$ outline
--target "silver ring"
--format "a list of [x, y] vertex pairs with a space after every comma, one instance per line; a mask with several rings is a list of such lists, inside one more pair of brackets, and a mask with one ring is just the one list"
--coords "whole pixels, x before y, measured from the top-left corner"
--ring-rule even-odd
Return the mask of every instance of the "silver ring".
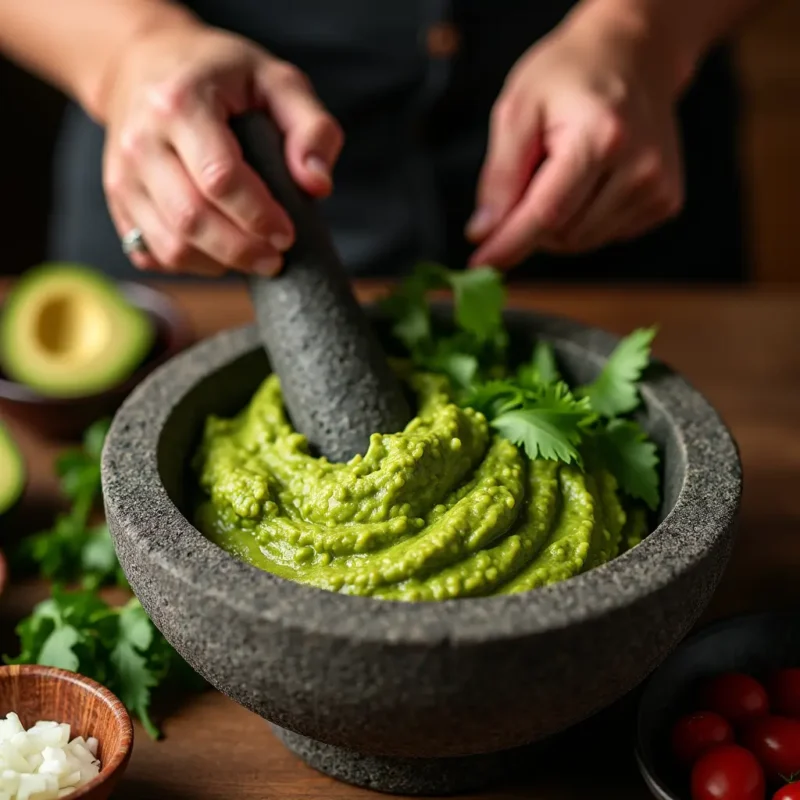
[[144, 254], [149, 252], [141, 230], [138, 228], [133, 228], [123, 236], [121, 242], [123, 251], [126, 255], [130, 255], [134, 253], [140, 253]]

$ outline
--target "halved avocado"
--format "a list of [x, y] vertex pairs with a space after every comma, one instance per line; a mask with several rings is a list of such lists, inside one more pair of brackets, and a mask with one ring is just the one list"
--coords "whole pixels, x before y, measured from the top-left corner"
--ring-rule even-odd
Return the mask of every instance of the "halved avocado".
[[90, 268], [79, 265], [54, 263], [32, 269], [19, 280], [6, 301], [0, 324], [0, 362], [9, 377], [47, 395], [61, 397], [90, 395], [111, 388], [129, 377], [142, 361], [152, 346], [154, 329], [150, 319], [144, 312], [130, 304], [113, 281]]
[[0, 517], [10, 510], [21, 496], [25, 485], [26, 472], [23, 460], [19, 450], [5, 426], [0, 421]]

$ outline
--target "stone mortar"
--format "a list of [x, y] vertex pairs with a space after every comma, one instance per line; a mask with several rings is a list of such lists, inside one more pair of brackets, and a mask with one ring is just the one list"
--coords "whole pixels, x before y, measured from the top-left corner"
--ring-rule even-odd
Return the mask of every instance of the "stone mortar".
[[[108, 520], [120, 560], [133, 589], [158, 628], [194, 668], [221, 691], [284, 730], [282, 740], [313, 766], [339, 778], [387, 792], [442, 794], [475, 788], [503, 771], [508, 751], [558, 733], [604, 708], [638, 685], [668, 654], [705, 609], [728, 559], [741, 492], [741, 467], [734, 440], [714, 410], [685, 380], [658, 364], [643, 387], [644, 423], [664, 451], [664, 500], [656, 530], [643, 543], [612, 562], [567, 581], [524, 594], [438, 603], [401, 603], [335, 594], [280, 579], [241, 562], [205, 539], [189, 522], [194, 493], [189, 461], [208, 413], [232, 414], [244, 406], [269, 369], [254, 328], [224, 333], [192, 348], [149, 377], [128, 399], [115, 418], [103, 455], [103, 482]], [[593, 378], [617, 340], [606, 333], [565, 320], [509, 310], [505, 317], [513, 338], [525, 352], [539, 336], [552, 341], [567, 375], [578, 382]]]

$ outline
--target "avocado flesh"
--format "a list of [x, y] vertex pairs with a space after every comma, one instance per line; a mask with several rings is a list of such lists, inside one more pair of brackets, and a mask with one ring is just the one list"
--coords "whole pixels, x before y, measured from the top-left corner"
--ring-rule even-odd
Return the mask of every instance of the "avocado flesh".
[[47, 395], [59, 397], [83, 396], [104, 391], [126, 380], [144, 359], [153, 343], [154, 331], [150, 318], [141, 310], [132, 306], [113, 282], [90, 268], [68, 264], [49, 264], [31, 270], [19, 280], [6, 302], [0, 323], [0, 362], [8, 377]]
[[0, 515], [10, 510], [21, 496], [25, 483], [25, 470], [21, 454], [6, 428], [0, 422]]

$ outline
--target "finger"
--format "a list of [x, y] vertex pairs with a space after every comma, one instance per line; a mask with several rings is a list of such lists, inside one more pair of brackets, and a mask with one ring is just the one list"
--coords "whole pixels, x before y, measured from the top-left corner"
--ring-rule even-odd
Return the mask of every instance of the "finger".
[[476, 195], [476, 208], [466, 226], [465, 232], [467, 239], [475, 243], [483, 241], [497, 226], [522, 197], [534, 171], [542, 157], [543, 147], [542, 120], [538, 107], [531, 103], [521, 103], [514, 98], [501, 96], [492, 112], [487, 153], [478, 183]]
[[240, 271], [272, 276], [278, 273], [282, 265], [281, 255], [266, 239], [244, 231], [238, 227], [200, 194], [174, 152], [163, 146], [143, 161], [140, 176], [146, 192], [153, 201], [160, 217], [175, 234], [214, 262]]
[[285, 138], [285, 157], [291, 173], [300, 186], [315, 197], [326, 197], [332, 190], [332, 172], [341, 150], [344, 138], [339, 124], [327, 111], [317, 97], [310, 83], [304, 74], [293, 66], [279, 60], [272, 58], [264, 61], [256, 76], [258, 90], [279, 128], [283, 131]]
[[564, 237], [575, 243], [594, 242], [614, 235], [620, 229], [621, 217], [629, 216], [637, 207], [641, 209], [650, 205], [655, 197], [661, 189], [660, 184], [662, 177], [655, 158], [648, 157], [644, 159], [638, 159], [630, 166], [616, 170], [580, 219], [576, 220], [569, 230], [563, 230]]
[[242, 230], [267, 237], [274, 248], [282, 253], [293, 244], [294, 230], [288, 215], [272, 196], [262, 180], [244, 160], [240, 146], [229, 126], [206, 105], [199, 103], [189, 103], [169, 129], [169, 135], [178, 157], [201, 195]]
[[572, 215], [592, 191], [602, 175], [604, 165], [596, 156], [588, 136], [581, 133], [569, 139], [563, 139], [535, 174], [522, 199], [492, 235], [469, 260], [472, 265], [489, 264], [502, 268], [515, 265], [534, 250], [538, 239], [544, 234], [558, 229], [560, 223]]
[[175, 234], [163, 220], [143, 188], [138, 186], [136, 191], [130, 192], [126, 197], [124, 208], [120, 214], [126, 218], [134, 221], [135, 226], [141, 230], [149, 255], [155, 259], [162, 271], [169, 272], [189, 273], [204, 276], [217, 277], [223, 274], [225, 270], [221, 265], [196, 250], [183, 239]]

